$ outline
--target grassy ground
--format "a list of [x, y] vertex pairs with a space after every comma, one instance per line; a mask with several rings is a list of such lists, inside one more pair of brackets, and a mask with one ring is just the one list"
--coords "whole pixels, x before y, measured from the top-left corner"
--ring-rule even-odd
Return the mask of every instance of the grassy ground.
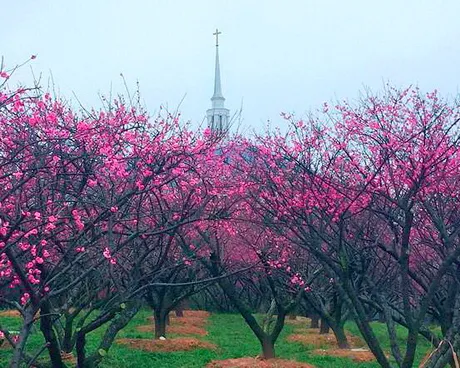
[[[128, 368], [151, 367], [161, 368], [196, 367], [203, 367], [212, 360], [217, 360], [259, 355], [260, 351], [259, 343], [239, 315], [227, 314], [212, 314], [206, 326], [209, 335], [200, 338], [218, 345], [218, 349], [214, 351], [202, 349], [187, 352], [153, 353], [131, 349], [114, 343], [102, 365], [103, 368]], [[363, 363], [356, 363], [346, 358], [339, 358], [318, 356], [313, 354], [313, 347], [306, 347], [299, 343], [287, 342], [285, 337], [294, 332], [295, 327], [291, 325], [286, 325], [276, 345], [277, 356], [281, 358], [307, 362], [319, 368], [351, 368], [355, 367], [366, 368], [376, 368], [380, 366], [375, 362]], [[151, 333], [138, 332], [136, 327], [147, 323], [146, 318], [151, 314], [147, 311], [141, 311], [125, 329], [120, 332], [119, 338], [151, 338]], [[15, 330], [19, 330], [20, 324], [19, 318], [9, 317], [0, 317], [0, 323], [5, 327]], [[385, 328], [382, 324], [374, 323], [375, 330], [385, 349], [389, 350], [389, 346]], [[97, 331], [88, 337], [88, 350], [93, 352], [103, 331]], [[430, 348], [428, 343], [421, 339], [417, 353], [417, 362], [423, 357]], [[41, 335], [38, 331], [31, 336], [28, 346], [32, 348], [38, 348], [42, 342]], [[0, 367], [7, 367], [11, 352], [0, 348]], [[346, 328], [353, 334], [359, 335], [356, 325], [349, 323]], [[405, 331], [399, 328], [398, 334], [403, 348]], [[172, 339], [175, 335], [169, 335]]]

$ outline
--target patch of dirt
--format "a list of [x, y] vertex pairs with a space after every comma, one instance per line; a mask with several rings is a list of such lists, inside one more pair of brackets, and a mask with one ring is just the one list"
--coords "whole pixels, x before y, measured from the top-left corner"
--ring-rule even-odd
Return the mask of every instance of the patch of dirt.
[[[185, 325], [189, 325], [203, 328], [206, 323], [207, 319], [210, 315], [210, 313], [206, 311], [198, 311], [186, 310], [183, 317], [176, 317], [172, 312], [170, 315], [170, 325], [167, 326], [167, 332], [170, 327], [176, 324]], [[146, 319], [153, 323], [154, 319], [152, 315]]]
[[[12, 309], [10, 310], [0, 310], [0, 317], [15, 317], [22, 318], [22, 317], [21, 313], [17, 310]], [[40, 311], [36, 311], [38, 312], [34, 315], [35, 320], [36, 319], [40, 317]]]
[[17, 310], [1, 310], [0, 312], [0, 316], [3, 317], [21, 317], [21, 313]]
[[[323, 334], [319, 334], [319, 329], [298, 329], [296, 334], [292, 334], [287, 337], [287, 340], [291, 342], [299, 342], [305, 345], [310, 345], [319, 348], [325, 348], [323, 347], [332, 348], [337, 348], [337, 342], [334, 333]], [[360, 348], [366, 345], [359, 337], [347, 333], [346, 335], [349, 343], [352, 348]]]
[[326, 350], [322, 349], [318, 349], [313, 351], [314, 354], [324, 356], [344, 357], [349, 358], [356, 362], [366, 362], [375, 361], [375, 357], [369, 350], [365, 349], [328, 349]]
[[181, 338], [176, 338], [163, 340], [143, 339], [117, 339], [116, 343], [128, 346], [130, 348], [142, 350], [152, 352], [163, 352], [186, 351], [197, 349], [208, 349], [213, 350], [217, 349], [217, 346], [211, 343], [199, 340], [195, 338], [183, 337], [185, 338], [179, 337]]
[[[193, 335], [206, 336], [208, 331], [200, 327], [194, 325], [188, 324], [173, 324], [167, 327], [167, 333], [170, 333], [182, 335]], [[137, 329], [140, 332], [147, 332], [152, 333], [154, 332], [154, 328], [153, 324], [149, 325], [138, 326]]]
[[201, 310], [185, 310], [184, 313], [184, 317], [177, 317], [174, 315], [170, 316], [175, 319], [180, 319], [186, 317], [192, 317], [207, 318], [210, 316], [210, 312]]
[[311, 364], [304, 363], [288, 360], [280, 359], [273, 359], [265, 360], [258, 358], [254, 358], [246, 357], [244, 358], [232, 359], [217, 361], [213, 361], [206, 366], [208, 368], [315, 368]]
[[207, 321], [207, 318], [189, 316], [191, 317], [183, 316], [185, 317], [175, 318], [171, 318], [170, 321], [171, 325], [189, 325], [199, 327], [204, 327]]
[[311, 324], [311, 319], [306, 317], [300, 316], [296, 316], [296, 318], [294, 319], [285, 318], [285, 323], [289, 325], [300, 325], [306, 327], [306, 328], [310, 326]]
[[74, 364], [72, 365], [76, 365], [77, 361], [77, 358], [72, 355], [74, 354], [70, 353], [61, 352], [61, 357], [64, 362]]

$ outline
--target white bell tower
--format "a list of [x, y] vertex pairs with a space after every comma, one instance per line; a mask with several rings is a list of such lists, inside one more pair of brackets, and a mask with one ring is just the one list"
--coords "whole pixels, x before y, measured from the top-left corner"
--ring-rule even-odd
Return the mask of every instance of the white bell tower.
[[216, 36], [216, 51], [215, 70], [214, 93], [211, 99], [212, 103], [212, 107], [207, 110], [207, 117], [208, 127], [214, 132], [218, 133], [218, 134], [227, 132], [229, 127], [229, 109], [225, 108], [224, 104], [225, 100], [222, 93], [220, 73], [219, 52], [219, 48], [218, 37], [220, 33], [217, 28], [215, 33], [212, 34]]

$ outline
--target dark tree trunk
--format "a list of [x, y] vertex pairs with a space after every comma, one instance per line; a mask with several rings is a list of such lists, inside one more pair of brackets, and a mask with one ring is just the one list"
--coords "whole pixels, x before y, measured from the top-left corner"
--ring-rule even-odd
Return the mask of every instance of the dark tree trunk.
[[154, 313], [155, 331], [155, 339], [159, 339], [161, 336], [166, 337], [166, 328], [167, 320], [166, 315], [165, 313], [160, 311], [161, 312], [156, 312]]
[[62, 342], [62, 351], [63, 351], [67, 353], [73, 352], [72, 351], [74, 345], [73, 334], [73, 328], [74, 316], [72, 315], [67, 314], [65, 317], [64, 336]]
[[[237, 293], [234, 286], [226, 277], [217, 281], [224, 293], [236, 308], [244, 319], [247, 324], [256, 336], [261, 344], [262, 346], [262, 357], [265, 359], [271, 359], [275, 357], [275, 349], [274, 345], [284, 325], [284, 321], [286, 314], [285, 312], [278, 309], [276, 324], [271, 334], [266, 333], [245, 303], [237, 297]], [[216, 277], [220, 275], [219, 268], [220, 264], [218, 259], [213, 252], [210, 257], [211, 264], [204, 264], [210, 270], [212, 275]]]
[[274, 344], [271, 338], [271, 337], [268, 336], [261, 340], [262, 348], [262, 358], [265, 359], [271, 359], [275, 358], [275, 349]]
[[53, 323], [50, 314], [51, 310], [49, 304], [46, 300], [41, 306], [40, 319], [40, 328], [47, 344], [47, 347], [51, 362], [53, 368], [64, 368], [65, 366], [62, 360], [59, 344], [53, 329]]
[[319, 324], [320, 318], [318, 314], [313, 314], [311, 318], [311, 321], [310, 328], [315, 328], [315, 329], [320, 327]]
[[139, 304], [136, 300], [130, 307], [125, 309], [114, 318], [108, 327], [102, 339], [96, 352], [95, 352], [85, 359], [83, 364], [76, 367], [78, 368], [97, 368], [105, 355], [106, 355], [119, 331], [125, 327], [137, 313], [140, 307], [140, 302]]
[[86, 341], [86, 337], [84, 333], [79, 332], [78, 334], [77, 332], [76, 343], [77, 363], [77, 368], [84, 368], [84, 364], [86, 356], [85, 347]]
[[186, 304], [185, 300], [181, 300], [177, 305], [175, 309], [175, 313], [176, 317], [183, 317], [184, 315], [184, 309]]
[[350, 347], [347, 337], [345, 333], [344, 328], [342, 325], [339, 325], [334, 328], [333, 327], [333, 332], [337, 341], [338, 347], [341, 349], [349, 349]]
[[320, 334], [328, 334], [330, 329], [330, 327], [326, 320], [322, 318], [321, 320], [320, 327]]
[[352, 310], [354, 319], [357, 324], [359, 329], [369, 348], [375, 356], [377, 361], [382, 368], [392, 368], [374, 332], [366, 319], [366, 314], [362, 304], [358, 297], [356, 292], [350, 284], [349, 280], [345, 280], [347, 281], [342, 283], [343, 289], [343, 296], [349, 298], [350, 302], [353, 306]]
[[33, 326], [33, 320], [35, 312], [35, 309], [31, 308], [27, 308], [25, 311], [25, 316], [22, 328], [21, 328], [19, 341], [16, 345], [10, 365], [11, 368], [19, 368], [21, 364], [21, 360], [23, 356], [25, 346], [30, 333]]

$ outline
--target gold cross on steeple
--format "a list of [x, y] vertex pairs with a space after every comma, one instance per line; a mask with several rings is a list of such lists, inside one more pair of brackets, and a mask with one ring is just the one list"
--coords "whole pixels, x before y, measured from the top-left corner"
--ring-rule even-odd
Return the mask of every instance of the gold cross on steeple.
[[216, 32], [212, 34], [216, 36], [216, 46], [218, 46], [218, 38], [219, 34], [223, 33], [221, 31], [220, 33], [216, 27]]

